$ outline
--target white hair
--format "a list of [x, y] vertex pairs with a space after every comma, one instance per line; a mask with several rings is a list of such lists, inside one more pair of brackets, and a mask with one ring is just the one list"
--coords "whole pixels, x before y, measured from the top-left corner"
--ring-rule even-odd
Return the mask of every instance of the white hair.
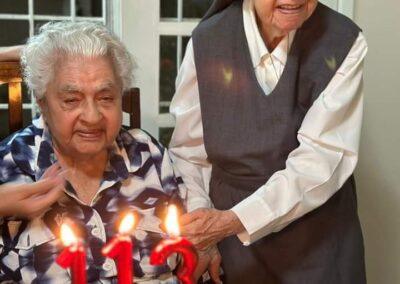
[[42, 98], [46, 90], [48, 84], [53, 78], [54, 70], [54, 66], [62, 55], [67, 56], [83, 56], [87, 57], [104, 56], [110, 57], [117, 77], [121, 82], [123, 92], [132, 86], [134, 63], [129, 53], [123, 43], [104, 26], [100, 24], [85, 21], [79, 22], [64, 22], [50, 22], [41, 27], [38, 34], [30, 38], [22, 52], [21, 61], [23, 68], [24, 78], [30, 90], [33, 91], [37, 99]]

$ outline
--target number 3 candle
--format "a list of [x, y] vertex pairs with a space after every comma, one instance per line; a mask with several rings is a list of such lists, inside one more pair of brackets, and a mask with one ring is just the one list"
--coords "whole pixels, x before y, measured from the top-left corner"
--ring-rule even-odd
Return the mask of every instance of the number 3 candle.
[[180, 281], [184, 284], [190, 284], [194, 283], [193, 274], [197, 264], [197, 259], [198, 259], [196, 251], [192, 244], [186, 239], [179, 236], [180, 232], [178, 223], [178, 219], [177, 208], [173, 205], [168, 206], [168, 211], [166, 219], [166, 225], [167, 231], [169, 238], [164, 240], [160, 242], [152, 252], [150, 258], [150, 263], [153, 265], [161, 265], [166, 262], [167, 258], [174, 253], [180, 253], [183, 258], [183, 265], [178, 269], [177, 275]]

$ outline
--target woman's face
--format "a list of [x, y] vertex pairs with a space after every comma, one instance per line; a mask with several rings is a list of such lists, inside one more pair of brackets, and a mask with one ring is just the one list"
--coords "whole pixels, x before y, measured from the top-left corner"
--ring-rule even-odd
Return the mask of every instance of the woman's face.
[[286, 34], [291, 31], [300, 27], [304, 21], [308, 19], [314, 11], [317, 5], [318, 0], [254, 0], [254, 5], [258, 20], [264, 30], [271, 30], [271, 32], [281, 34]]
[[48, 84], [45, 95], [39, 102], [44, 118], [52, 135], [53, 141], [58, 150], [72, 158], [89, 158], [102, 153], [113, 143], [119, 131], [122, 121], [121, 98], [121, 84], [117, 79], [110, 59], [106, 57], [79, 57], [67, 56], [58, 60], [54, 72], [54, 79]]

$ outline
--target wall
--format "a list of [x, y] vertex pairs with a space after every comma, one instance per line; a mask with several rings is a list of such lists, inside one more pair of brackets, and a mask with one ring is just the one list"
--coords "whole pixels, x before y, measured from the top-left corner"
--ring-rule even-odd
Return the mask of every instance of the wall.
[[365, 239], [368, 283], [373, 284], [400, 283], [400, 160], [400, 33], [400, 4], [398, 0], [387, 0], [383, 1], [371, 0], [355, 0], [355, 20], [363, 29], [369, 44], [369, 51], [365, 65], [365, 105], [364, 124], [362, 136], [360, 160], [356, 174], [358, 185], [359, 209]]

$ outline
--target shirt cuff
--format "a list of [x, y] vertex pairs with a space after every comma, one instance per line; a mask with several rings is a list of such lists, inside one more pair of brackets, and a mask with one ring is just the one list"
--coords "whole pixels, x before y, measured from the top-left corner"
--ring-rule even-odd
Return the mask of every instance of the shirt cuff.
[[274, 214], [266, 203], [255, 193], [242, 201], [235, 206], [231, 209], [237, 216], [245, 228], [246, 230], [236, 235], [243, 244], [243, 245], [247, 246], [273, 231], [272, 226], [268, 226], [274, 219]]
[[199, 198], [190, 198], [190, 200], [188, 200], [186, 204], [187, 210], [189, 212], [191, 212], [197, 209], [202, 208], [211, 208], [213, 207], [210, 201], [206, 199], [198, 197]]

